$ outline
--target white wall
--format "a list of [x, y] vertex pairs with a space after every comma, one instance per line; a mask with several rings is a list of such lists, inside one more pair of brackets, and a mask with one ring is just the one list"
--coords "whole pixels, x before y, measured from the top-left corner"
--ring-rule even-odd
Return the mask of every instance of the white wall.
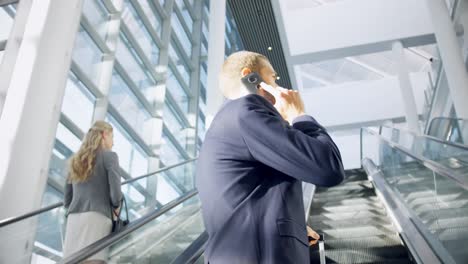
[[300, 2], [305, 0], [280, 1], [281, 11], [291, 55], [297, 55], [307, 53], [315, 53], [371, 43], [378, 43], [396, 40], [402, 40], [418, 36], [433, 35], [432, 25], [425, 7], [425, 0], [345, 0], [309, 8], [290, 8], [291, 4], [285, 2]]
[[344, 132], [330, 133], [330, 135], [334, 141], [340, 151], [340, 152], [345, 170], [357, 168], [361, 167], [360, 154], [360, 129], [355, 129], [353, 130]]
[[[338, 85], [326, 86], [318, 88], [304, 89], [301, 93], [303, 97], [307, 113], [315, 117], [324, 126], [333, 126], [375, 121], [386, 119], [392, 119], [404, 116], [404, 110], [398, 81], [396, 77], [392, 77], [374, 81], [351, 82]], [[424, 91], [428, 84], [428, 75], [425, 73], [414, 73], [410, 75], [413, 86], [418, 112], [421, 115], [424, 102]]]

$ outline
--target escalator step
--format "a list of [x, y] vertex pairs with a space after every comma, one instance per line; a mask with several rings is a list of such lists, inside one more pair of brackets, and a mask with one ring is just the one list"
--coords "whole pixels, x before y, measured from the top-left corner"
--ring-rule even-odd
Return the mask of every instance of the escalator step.
[[316, 200], [316, 198], [318, 202], [344, 200], [350, 198], [366, 197], [370, 197], [375, 196], [375, 193], [373, 189], [368, 189], [370, 190], [366, 190], [342, 191], [332, 191], [321, 193], [314, 195], [314, 200]]
[[355, 264], [360, 263], [411, 263], [408, 259], [408, 255], [406, 249], [402, 246], [395, 246], [397, 247], [381, 248], [353, 249], [335, 250], [325, 250], [326, 263], [351, 263]]
[[439, 230], [444, 229], [461, 227], [468, 228], [468, 216], [463, 216], [465, 217], [457, 217], [445, 219], [436, 219], [426, 222], [426, 224], [430, 230]]
[[324, 222], [333, 220], [354, 219], [360, 219], [368, 217], [369, 218], [373, 217], [386, 216], [386, 211], [383, 209], [379, 210], [375, 210], [361, 211], [354, 212], [332, 213], [324, 213], [316, 214], [312, 211], [310, 215], [311, 222], [312, 221], [322, 221]]
[[317, 193], [332, 191], [341, 191], [359, 189], [372, 189], [373, 187], [372, 183], [366, 180], [367, 181], [358, 181], [341, 184], [337, 186], [328, 188], [319, 188], [317, 189]]
[[380, 202], [377, 197], [373, 196], [375, 197], [359, 198], [352, 198], [340, 201], [317, 202], [316, 203], [314, 199], [314, 202], [311, 207], [312, 209], [315, 208], [319, 208], [329, 206], [353, 205], [360, 204], [376, 205], [380, 205]]
[[390, 225], [391, 221], [387, 217], [383, 216], [373, 216], [375, 217], [370, 217], [350, 219], [329, 220], [317, 221], [313, 219], [314, 218], [309, 219], [309, 224], [312, 228], [317, 230], [322, 229], [343, 228], [363, 226], [370, 225], [378, 226], [383, 225]]
[[396, 235], [383, 235], [366, 237], [362, 237], [358, 239], [353, 238], [335, 239], [325, 239], [325, 250], [338, 249], [350, 249], [373, 248], [378, 248], [389, 247], [402, 246], [401, 240], [400, 240], [399, 236], [395, 234]]
[[311, 212], [315, 214], [328, 213], [335, 213], [354, 212], [358, 211], [375, 210], [385, 210], [383, 206], [380, 204], [376, 203], [371, 205], [367, 204], [346, 205], [336, 206], [323, 206], [320, 208], [313, 208], [312, 207]]
[[324, 233], [327, 240], [335, 239], [358, 238], [373, 236], [386, 235], [395, 235], [396, 233], [394, 230], [392, 225], [384, 225], [382, 226], [365, 226], [359, 227], [341, 228], [321, 229], [315, 230], [318, 232]]

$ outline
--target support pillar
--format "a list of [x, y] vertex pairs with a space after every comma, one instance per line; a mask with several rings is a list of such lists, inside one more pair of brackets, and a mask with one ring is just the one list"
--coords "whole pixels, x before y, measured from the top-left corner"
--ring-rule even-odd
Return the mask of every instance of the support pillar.
[[[17, 18], [26, 20], [16, 22], [25, 24], [23, 35], [19, 36], [16, 60], [11, 70], [2, 115], [0, 119], [0, 183], [0, 219], [17, 216], [38, 208], [41, 204], [41, 199], [48, 179], [48, 166], [52, 150], [71, 61], [73, 45], [80, 21], [83, 0], [46, 0], [36, 1], [24, 0], [19, 3]], [[0, 234], [9, 243], [3, 243], [0, 247], [0, 263], [30, 263], [32, 249], [34, 245], [35, 227], [36, 219], [31, 219], [31, 223], [21, 222], [25, 225], [14, 225], [23, 232], [27, 232], [28, 236], [24, 237], [9, 237]], [[21, 6], [30, 5], [29, 10]], [[29, 11], [28, 15], [20, 14]], [[24, 257], [18, 261], [19, 255]], [[5, 228], [2, 232], [8, 232]]]
[[408, 129], [419, 134], [420, 134], [421, 130], [420, 131], [419, 121], [413, 89], [410, 79], [404, 52], [403, 44], [399, 41], [397, 41], [392, 44], [392, 51], [397, 65], [399, 85], [400, 87], [405, 114]]
[[429, 13], [430, 14], [439, 51], [448, 81], [450, 93], [452, 97], [456, 113], [458, 118], [468, 119], [468, 105], [466, 101], [468, 98], [468, 76], [464, 62], [461, 48], [459, 45], [454, 27], [446, 5], [443, 0], [427, 0], [426, 2]]

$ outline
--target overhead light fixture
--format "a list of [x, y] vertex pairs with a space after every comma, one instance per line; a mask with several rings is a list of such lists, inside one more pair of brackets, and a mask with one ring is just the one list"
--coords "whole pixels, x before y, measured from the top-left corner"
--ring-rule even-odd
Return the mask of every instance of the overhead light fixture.
[[280, 76], [277, 76], [276, 79], [279, 80], [280, 80]]
[[272, 47], [270, 45], [268, 48], [268, 51], [272, 51]]

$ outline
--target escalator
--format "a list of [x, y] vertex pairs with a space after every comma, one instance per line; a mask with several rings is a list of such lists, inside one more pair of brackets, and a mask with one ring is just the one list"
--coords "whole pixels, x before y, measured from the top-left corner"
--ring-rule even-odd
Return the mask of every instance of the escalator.
[[[324, 236], [323, 249], [310, 251], [312, 263], [468, 263], [468, 252], [462, 247], [468, 240], [468, 163], [466, 158], [468, 150], [462, 146], [415, 135], [398, 129], [381, 127], [379, 132], [368, 129], [362, 129], [362, 147], [363, 169], [346, 171], [346, 180], [338, 186], [330, 188], [318, 188], [312, 193], [304, 191], [305, 209], [309, 225]], [[121, 232], [108, 236], [64, 260], [57, 253], [52, 262], [67, 263], [77, 263], [102, 250], [109, 251], [109, 263], [203, 263], [203, 246], [207, 239], [202, 220], [199, 200], [193, 184], [194, 170], [192, 162], [190, 170], [181, 170], [178, 166], [171, 168], [173, 175], [185, 189], [170, 200], [150, 203], [129, 205], [134, 211], [140, 213], [139, 217], [133, 216], [132, 223]], [[0, 225], [0, 233], [5, 228], [26, 220], [30, 221], [40, 216], [36, 214], [5, 226]], [[25, 229], [22, 234], [31, 233], [31, 229]], [[18, 228], [12, 235], [18, 235]], [[163, 177], [160, 173], [153, 177]]]
[[[376, 195], [373, 185], [367, 178], [366, 173], [360, 169], [346, 172], [347, 179], [340, 185], [330, 188], [318, 188], [314, 197], [308, 223], [316, 232], [324, 234], [325, 255], [326, 263], [411, 263], [406, 247], [403, 244], [394, 225], [383, 204]], [[311, 252], [311, 257], [316, 263], [319, 258], [319, 251]]]

